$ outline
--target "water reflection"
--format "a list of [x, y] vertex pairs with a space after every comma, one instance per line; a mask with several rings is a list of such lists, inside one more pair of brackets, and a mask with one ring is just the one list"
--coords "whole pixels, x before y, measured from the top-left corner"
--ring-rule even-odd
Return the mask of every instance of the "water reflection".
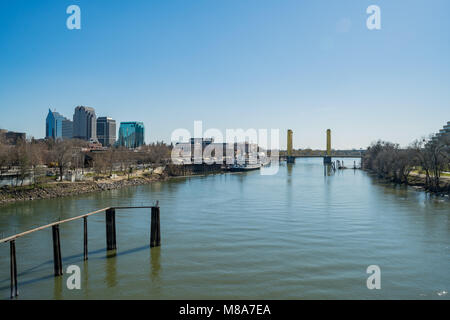
[[334, 174], [334, 170], [331, 164], [324, 164], [324, 174], [325, 178], [327, 176], [332, 176], [330, 175]]
[[63, 291], [63, 284], [64, 280], [63, 276], [57, 276], [59, 277], [54, 277], [54, 284], [53, 299], [57, 300], [61, 300], [63, 297], [62, 293]]
[[111, 252], [108, 252], [107, 258], [105, 266], [105, 280], [108, 288], [112, 288], [116, 286], [117, 284], [117, 265], [116, 250], [111, 250]]
[[151, 277], [153, 281], [157, 281], [160, 279], [161, 261], [161, 247], [155, 247], [150, 250], [150, 255], [151, 273]]
[[292, 178], [293, 166], [296, 164], [288, 163], [286, 164], [287, 168], [287, 174], [288, 178], [287, 181], [290, 182], [291, 182]]
[[89, 274], [88, 261], [84, 261], [83, 263], [82, 276], [82, 287], [85, 292], [86, 292], [86, 296], [89, 296]]

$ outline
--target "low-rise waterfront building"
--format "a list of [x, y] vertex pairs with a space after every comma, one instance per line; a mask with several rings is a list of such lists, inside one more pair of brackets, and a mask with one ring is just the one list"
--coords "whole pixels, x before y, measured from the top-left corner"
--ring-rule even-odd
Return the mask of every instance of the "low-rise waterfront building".
[[222, 143], [216, 143], [213, 138], [191, 138], [189, 142], [185, 143], [177, 143], [175, 147], [178, 149], [178, 158], [173, 160], [178, 163], [212, 163], [231, 164], [237, 162], [253, 162], [257, 160], [257, 156], [258, 148], [257, 144], [246, 142]]
[[0, 129], [0, 140], [4, 143], [8, 144], [15, 145], [20, 141], [22, 140], [26, 140], [26, 135], [25, 133], [15, 132], [9, 131], [4, 129]]

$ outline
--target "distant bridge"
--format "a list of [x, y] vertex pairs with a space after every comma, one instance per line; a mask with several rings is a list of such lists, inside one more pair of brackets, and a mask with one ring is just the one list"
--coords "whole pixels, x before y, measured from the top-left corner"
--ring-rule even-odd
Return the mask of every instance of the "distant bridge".
[[[291, 163], [293, 159], [300, 158], [324, 158], [328, 156], [324, 150], [322, 153], [307, 154], [297, 153], [294, 152], [291, 156], [290, 161]], [[335, 153], [331, 153], [331, 158], [357, 158], [361, 159], [364, 154], [364, 150], [363, 152], [351, 153], [343, 153], [339, 152]], [[286, 151], [280, 151], [279, 157], [280, 161], [287, 161], [288, 157]]]
[[315, 158], [319, 157], [324, 159], [324, 164], [330, 164], [332, 158], [362, 158], [366, 150], [331, 150], [331, 131], [329, 128], [327, 131], [326, 146], [326, 150], [313, 150], [309, 149], [303, 150], [293, 150], [293, 131], [289, 129], [287, 133], [287, 151], [280, 151], [280, 160], [285, 160], [289, 163], [294, 163], [296, 158]]
[[[360, 153], [360, 152], [356, 153], [351, 153], [347, 154], [343, 153], [331, 153], [331, 157], [334, 158], [362, 158], [364, 154], [364, 152]], [[298, 154], [294, 153], [294, 154], [290, 156], [293, 158], [323, 158], [327, 156], [325, 151], [324, 153], [320, 154]], [[287, 157], [286, 151], [281, 151], [279, 155], [280, 159], [281, 159], [285, 160], [288, 156]]]

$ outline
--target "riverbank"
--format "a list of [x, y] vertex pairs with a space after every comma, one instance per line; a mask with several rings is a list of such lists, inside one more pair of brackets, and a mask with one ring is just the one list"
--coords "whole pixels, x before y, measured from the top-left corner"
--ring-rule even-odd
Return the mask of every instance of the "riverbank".
[[57, 198], [101, 191], [117, 189], [128, 186], [139, 185], [160, 181], [167, 179], [167, 176], [161, 175], [162, 176], [148, 177], [136, 177], [116, 181], [112, 180], [73, 182], [56, 182], [43, 185], [20, 187], [4, 187], [0, 188], [0, 205], [10, 203], [21, 201], [28, 201], [32, 200]]
[[[399, 184], [404, 184], [414, 188], [414, 189], [419, 191], [423, 191], [439, 196], [450, 196], [450, 176], [441, 176], [440, 181], [440, 190], [438, 191], [429, 190], [426, 186], [426, 175], [422, 174], [411, 172], [408, 176], [407, 182], [401, 182], [395, 181], [391, 178], [379, 177], [386, 180], [392, 182]], [[378, 175], [374, 171], [365, 169], [365, 171], [373, 175]]]
[[218, 167], [207, 170], [193, 166], [173, 166], [169, 165], [151, 170], [138, 170], [130, 174], [117, 175], [92, 178], [90, 180], [78, 182], [52, 182], [44, 184], [19, 187], [14, 187], [6, 186], [0, 188], [0, 205], [12, 203], [20, 201], [29, 201], [33, 200], [57, 198], [109, 190], [119, 189], [124, 187], [142, 185], [160, 181], [165, 181], [174, 178], [194, 176], [211, 173], [222, 173], [226, 172]]

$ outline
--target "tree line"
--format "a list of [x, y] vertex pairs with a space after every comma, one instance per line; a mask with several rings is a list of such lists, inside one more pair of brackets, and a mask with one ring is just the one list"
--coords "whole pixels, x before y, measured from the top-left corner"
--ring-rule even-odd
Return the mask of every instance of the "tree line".
[[23, 183], [24, 179], [31, 174], [36, 177], [45, 175], [48, 168], [55, 168], [59, 179], [63, 177], [68, 170], [73, 170], [90, 168], [99, 174], [107, 174], [111, 175], [113, 171], [128, 172], [132, 171], [137, 165], [141, 164], [156, 165], [165, 163], [170, 156], [172, 146], [168, 145], [163, 142], [159, 142], [143, 146], [138, 150], [132, 150], [121, 147], [112, 147], [105, 150], [93, 150], [89, 151], [89, 145], [86, 141], [74, 139], [68, 140], [38, 140], [33, 139], [29, 140], [19, 140], [17, 144], [13, 145], [8, 144], [4, 141], [0, 141], [0, 175], [8, 171], [13, 170], [17, 173], [18, 179]]
[[441, 176], [443, 172], [450, 170], [450, 136], [439, 137], [439, 139], [417, 140], [412, 143], [406, 148], [402, 148], [397, 144], [381, 140], [374, 143], [367, 149], [362, 159], [362, 164], [363, 168], [374, 172], [380, 177], [389, 179], [395, 182], [408, 184], [408, 180], [413, 171], [417, 174], [425, 176], [425, 189], [435, 192], [442, 191], [441, 182]]

